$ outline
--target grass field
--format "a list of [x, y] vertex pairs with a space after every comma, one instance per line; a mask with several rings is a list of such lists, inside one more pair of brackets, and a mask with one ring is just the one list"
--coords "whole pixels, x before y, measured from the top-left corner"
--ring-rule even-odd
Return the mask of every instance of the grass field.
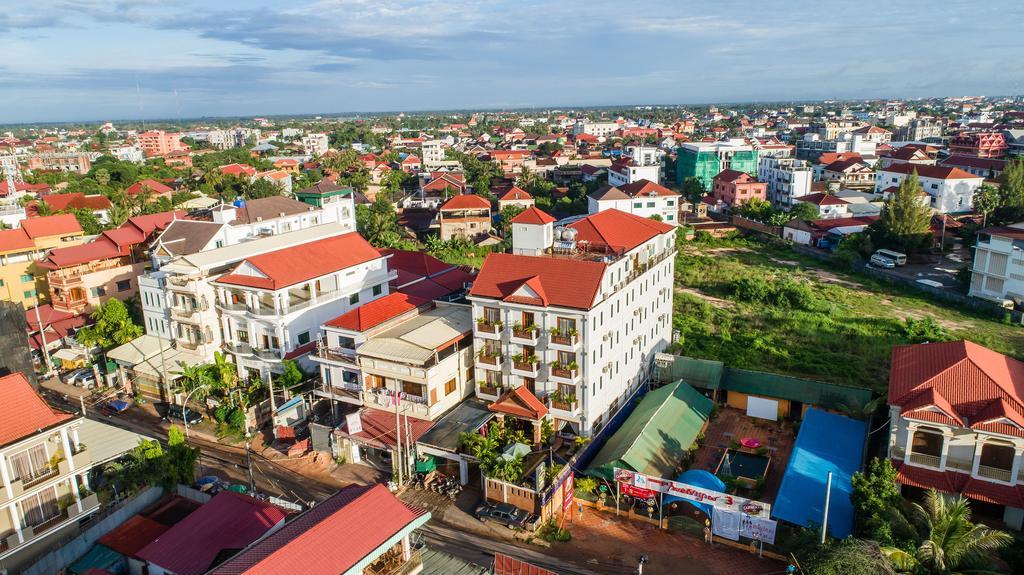
[[907, 287], [892, 285], [846, 271], [782, 246], [741, 239], [726, 239], [703, 243], [681, 242], [677, 260], [674, 328], [680, 331], [683, 355], [723, 361], [729, 366], [775, 372], [873, 388], [880, 393], [886, 390], [892, 346], [901, 344], [944, 339], [967, 339], [1019, 358], [1024, 357], [1024, 330], [986, 314], [939, 301]]

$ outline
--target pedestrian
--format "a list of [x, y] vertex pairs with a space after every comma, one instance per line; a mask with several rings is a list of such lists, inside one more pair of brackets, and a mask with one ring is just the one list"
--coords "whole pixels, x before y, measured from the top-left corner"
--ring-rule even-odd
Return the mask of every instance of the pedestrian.
[[583, 507], [582, 502], [577, 502], [578, 510], [578, 515], [581, 520], [583, 516]]

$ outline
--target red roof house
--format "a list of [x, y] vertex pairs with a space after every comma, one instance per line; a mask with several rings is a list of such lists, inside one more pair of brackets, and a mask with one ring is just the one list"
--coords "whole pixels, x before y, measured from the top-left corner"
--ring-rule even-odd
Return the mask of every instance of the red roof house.
[[13, 373], [0, 378], [0, 406], [4, 411], [4, 416], [0, 418], [0, 446], [5, 446], [39, 433], [50, 428], [73, 419], [74, 415], [53, 409], [33, 388], [22, 373]]
[[247, 258], [232, 270], [215, 281], [220, 284], [242, 286], [273, 290], [280, 289], [382, 257], [381, 253], [355, 232], [344, 234]]
[[353, 309], [329, 321], [324, 325], [357, 332], [364, 332], [385, 322], [429, 303], [429, 300], [396, 292], [383, 297]]
[[176, 575], [201, 575], [216, 567], [216, 561], [224, 559], [226, 554], [238, 552], [269, 533], [279, 529], [284, 524], [285, 512], [271, 504], [249, 496], [223, 490], [205, 504], [140, 550], [137, 556], [151, 565]]
[[156, 197], [160, 197], [169, 196], [173, 193], [173, 189], [161, 182], [151, 179], [144, 179], [125, 189], [125, 193], [129, 195], [137, 195], [142, 192], [146, 191]]

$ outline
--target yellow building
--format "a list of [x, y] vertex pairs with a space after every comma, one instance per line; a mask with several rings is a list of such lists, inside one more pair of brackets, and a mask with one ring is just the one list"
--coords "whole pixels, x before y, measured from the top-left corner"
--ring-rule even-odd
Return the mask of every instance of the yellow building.
[[22, 303], [26, 308], [33, 307], [39, 303], [41, 294], [44, 300], [48, 291], [46, 280], [48, 270], [37, 267], [37, 262], [43, 258], [48, 250], [55, 248], [81, 245], [84, 239], [84, 233], [74, 216], [70, 214], [30, 218], [22, 221], [20, 228], [0, 231], [0, 299]]

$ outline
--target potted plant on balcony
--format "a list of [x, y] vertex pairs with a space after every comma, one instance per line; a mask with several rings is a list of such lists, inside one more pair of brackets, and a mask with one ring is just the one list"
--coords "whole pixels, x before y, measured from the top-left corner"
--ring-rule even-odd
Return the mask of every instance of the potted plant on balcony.
[[534, 339], [536, 327], [532, 324], [524, 325], [520, 323], [515, 323], [513, 326], [513, 334], [517, 337], [525, 339]]

